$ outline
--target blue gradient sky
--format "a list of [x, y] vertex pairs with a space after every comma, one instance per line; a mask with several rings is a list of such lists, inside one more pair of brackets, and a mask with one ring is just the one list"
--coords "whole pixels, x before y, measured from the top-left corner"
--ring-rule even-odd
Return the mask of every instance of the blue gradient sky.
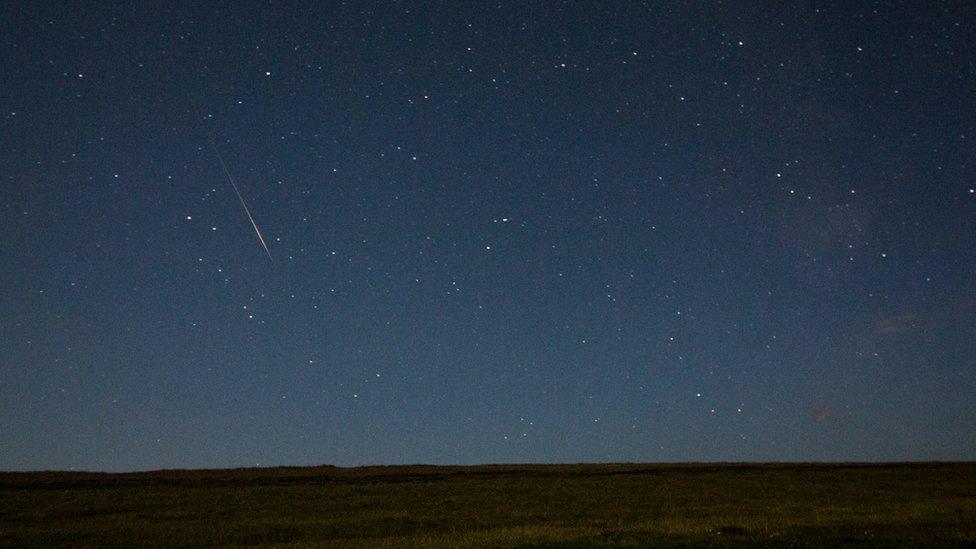
[[[359, 3], [107, 3], [10, 3], [0, 11], [0, 468], [117, 470], [261, 465], [623, 461], [976, 459], [976, 8], [965, 2], [907, 6], [879, 3], [729, 4], [539, 2]], [[219, 151], [268, 243], [269, 261], [219, 164]]]

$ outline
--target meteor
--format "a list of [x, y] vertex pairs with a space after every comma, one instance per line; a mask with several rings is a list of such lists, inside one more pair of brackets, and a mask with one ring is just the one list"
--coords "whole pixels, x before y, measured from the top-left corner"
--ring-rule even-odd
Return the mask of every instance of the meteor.
[[269, 258], [273, 260], [268, 247], [242, 196], [224, 160], [212, 138], [211, 139], [211, 145], [220, 163], [222, 168], [238, 198], [241, 205], [247, 217], [253, 228], [256, 235]]

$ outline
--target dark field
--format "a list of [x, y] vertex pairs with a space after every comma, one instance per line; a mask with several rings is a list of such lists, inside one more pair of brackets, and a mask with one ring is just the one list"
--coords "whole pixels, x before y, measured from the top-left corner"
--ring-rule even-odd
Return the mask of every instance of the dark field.
[[640, 465], [636, 464], [535, 466], [306, 468], [170, 471], [128, 474], [62, 473], [0, 473], [0, 546], [96, 545], [240, 545], [258, 544], [351, 546], [566, 545], [816, 545], [859, 544], [894, 545], [976, 545], [976, 463], [872, 465]]

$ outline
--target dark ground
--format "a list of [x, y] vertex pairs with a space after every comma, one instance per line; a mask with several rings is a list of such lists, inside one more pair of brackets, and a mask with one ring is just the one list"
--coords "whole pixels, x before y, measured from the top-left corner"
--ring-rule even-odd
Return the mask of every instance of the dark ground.
[[0, 546], [124, 545], [389, 545], [393, 546], [708, 545], [945, 545], [976, 546], [976, 463], [915, 463], [911, 464], [508, 465], [465, 467], [415, 466], [343, 469], [330, 467], [171, 471], [119, 474], [53, 472], [0, 473]]

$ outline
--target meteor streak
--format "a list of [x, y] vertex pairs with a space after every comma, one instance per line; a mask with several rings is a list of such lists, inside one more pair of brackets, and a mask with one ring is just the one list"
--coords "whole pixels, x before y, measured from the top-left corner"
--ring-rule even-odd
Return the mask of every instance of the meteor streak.
[[241, 194], [224, 160], [212, 138], [211, 139], [211, 144], [224, 172], [237, 196], [244, 211], [253, 228], [256, 235], [269, 258], [273, 260], [268, 247]]

